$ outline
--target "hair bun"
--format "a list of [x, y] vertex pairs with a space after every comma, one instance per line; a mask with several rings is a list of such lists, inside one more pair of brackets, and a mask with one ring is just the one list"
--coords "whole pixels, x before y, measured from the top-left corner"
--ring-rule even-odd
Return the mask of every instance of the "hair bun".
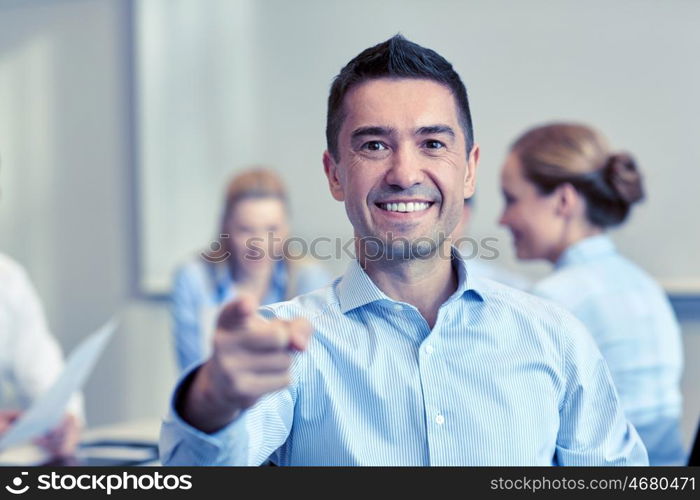
[[624, 152], [609, 155], [605, 170], [606, 178], [622, 200], [631, 205], [644, 197], [641, 175], [632, 156]]

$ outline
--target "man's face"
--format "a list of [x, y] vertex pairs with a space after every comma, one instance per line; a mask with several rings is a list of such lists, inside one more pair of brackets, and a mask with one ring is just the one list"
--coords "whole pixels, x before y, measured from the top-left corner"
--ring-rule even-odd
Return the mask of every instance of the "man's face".
[[422, 254], [428, 244], [434, 250], [454, 230], [461, 216], [464, 198], [472, 196], [479, 151], [475, 145], [468, 158], [466, 150], [466, 139], [461, 127], [455, 99], [447, 87], [426, 79], [392, 79], [384, 78], [367, 81], [350, 90], [344, 100], [345, 119], [338, 137], [339, 161], [335, 161], [328, 152], [324, 153], [324, 166], [334, 198], [345, 203], [347, 213], [354, 228], [356, 237], [378, 239], [388, 251], [405, 253], [405, 242], [420, 246]]

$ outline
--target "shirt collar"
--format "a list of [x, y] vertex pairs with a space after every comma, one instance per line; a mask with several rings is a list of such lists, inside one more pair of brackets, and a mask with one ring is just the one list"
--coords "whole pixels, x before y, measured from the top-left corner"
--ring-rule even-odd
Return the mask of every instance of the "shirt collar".
[[[357, 260], [353, 260], [337, 286], [337, 294], [341, 311], [344, 314], [353, 309], [378, 301], [388, 301], [392, 303], [398, 303], [380, 290], [362, 268]], [[456, 291], [449, 297], [445, 303], [449, 303], [461, 297], [468, 291], [474, 291], [479, 298], [483, 300], [483, 296], [477, 289], [478, 281], [468, 275], [466, 262], [456, 248], [452, 246], [451, 253], [452, 264], [456, 268], [458, 277], [458, 285]]]
[[601, 256], [612, 254], [616, 252], [615, 246], [611, 239], [606, 234], [600, 234], [583, 239], [566, 249], [556, 262], [555, 267], [559, 268], [582, 263], [595, 259]]

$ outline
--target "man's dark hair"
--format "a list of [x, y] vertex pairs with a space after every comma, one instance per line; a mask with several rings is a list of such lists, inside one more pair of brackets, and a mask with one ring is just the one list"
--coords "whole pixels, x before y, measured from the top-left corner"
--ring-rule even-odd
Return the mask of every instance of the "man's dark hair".
[[369, 80], [383, 78], [401, 78], [428, 79], [444, 85], [449, 88], [457, 102], [460, 122], [465, 135], [468, 155], [474, 143], [472, 123], [466, 88], [459, 76], [448, 61], [434, 51], [418, 45], [397, 34], [388, 40], [363, 51], [348, 63], [333, 80], [328, 102], [326, 133], [327, 147], [335, 161], [339, 161], [338, 136], [344, 119], [343, 102], [348, 91], [355, 86]]

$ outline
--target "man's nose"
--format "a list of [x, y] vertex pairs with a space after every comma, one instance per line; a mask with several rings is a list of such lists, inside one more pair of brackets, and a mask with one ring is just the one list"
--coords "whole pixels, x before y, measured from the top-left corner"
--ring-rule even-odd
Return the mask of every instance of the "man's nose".
[[391, 185], [399, 187], [402, 189], [407, 189], [417, 184], [421, 184], [424, 179], [424, 175], [419, 156], [408, 148], [398, 148], [391, 157], [391, 164], [385, 178], [386, 182]]

